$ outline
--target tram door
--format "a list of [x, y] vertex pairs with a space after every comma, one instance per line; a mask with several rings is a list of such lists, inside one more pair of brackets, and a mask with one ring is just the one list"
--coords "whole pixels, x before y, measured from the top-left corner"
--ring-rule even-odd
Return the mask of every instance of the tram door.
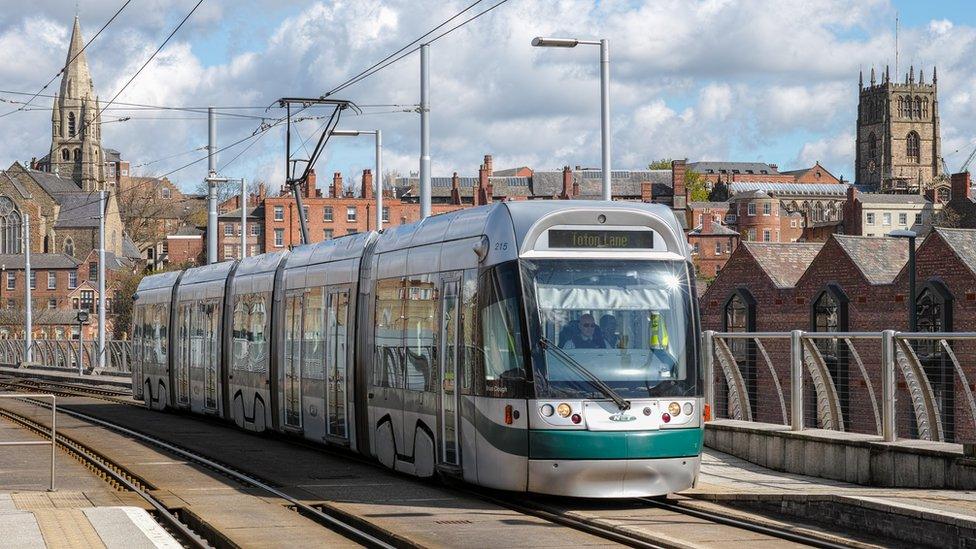
[[176, 369], [176, 403], [178, 407], [189, 406], [190, 398], [190, 363], [193, 351], [192, 328], [193, 305], [185, 303], [179, 305], [179, 337], [180, 352]]
[[327, 431], [328, 435], [342, 439], [348, 439], [347, 412], [346, 406], [347, 372], [347, 345], [349, 314], [349, 288], [329, 292], [327, 319], [327, 325], [329, 341], [329, 347], [327, 355], [330, 359], [327, 364], [326, 376], [327, 380], [327, 398], [328, 418]]
[[282, 376], [282, 395], [284, 427], [299, 430], [302, 426], [302, 394], [301, 353], [303, 334], [302, 322], [303, 296], [300, 292], [286, 295], [284, 356]]
[[440, 364], [439, 418], [440, 426], [440, 455], [438, 461], [441, 465], [455, 466], [459, 465], [458, 416], [457, 374], [458, 354], [459, 324], [459, 275], [450, 273], [442, 278], [441, 295], [441, 303]]

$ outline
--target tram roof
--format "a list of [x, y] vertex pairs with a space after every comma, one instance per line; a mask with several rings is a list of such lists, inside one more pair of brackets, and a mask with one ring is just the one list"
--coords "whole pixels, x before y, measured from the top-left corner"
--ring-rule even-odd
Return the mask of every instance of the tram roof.
[[334, 238], [293, 248], [286, 259], [286, 268], [359, 258], [366, 246], [376, 233], [373, 230]]
[[192, 284], [215, 281], [216, 280], [226, 280], [232, 268], [238, 262], [234, 261], [226, 261], [192, 268], [185, 270], [184, 275], [180, 282], [181, 287]]
[[137, 293], [141, 291], [163, 288], [170, 288], [174, 286], [179, 277], [181, 271], [172, 271], [145, 276], [140, 282], [137, 289]]
[[286, 250], [267, 253], [249, 257], [241, 260], [235, 272], [235, 277], [247, 275], [274, 272], [280, 263], [290, 253]]

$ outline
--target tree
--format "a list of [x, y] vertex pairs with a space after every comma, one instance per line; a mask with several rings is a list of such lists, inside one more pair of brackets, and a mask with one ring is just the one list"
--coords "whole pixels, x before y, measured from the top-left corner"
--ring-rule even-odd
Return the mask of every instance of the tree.
[[671, 169], [672, 167], [672, 158], [664, 158], [651, 162], [648, 166], [648, 170]]
[[951, 206], [946, 205], [939, 213], [934, 216], [933, 223], [933, 227], [946, 228], [959, 228], [962, 219], [959, 213], [954, 210]]
[[706, 178], [702, 174], [689, 170], [685, 172], [684, 180], [686, 188], [689, 195], [690, 201], [699, 202], [709, 201], [709, 191]]

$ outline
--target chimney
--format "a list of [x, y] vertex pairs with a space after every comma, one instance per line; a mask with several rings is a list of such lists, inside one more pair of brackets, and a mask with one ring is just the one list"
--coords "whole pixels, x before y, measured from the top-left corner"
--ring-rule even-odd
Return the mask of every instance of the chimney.
[[685, 181], [686, 165], [687, 159], [681, 160], [672, 160], [672, 167], [673, 209], [685, 209], [687, 206], [687, 201]]
[[264, 182], [260, 183], [259, 182], [258, 191], [258, 201], [261, 202], [265, 199], [267, 190], [266, 191], [266, 186]]
[[370, 169], [364, 169], [362, 176], [362, 184], [361, 197], [365, 199], [373, 199], [373, 175]]
[[459, 205], [461, 204], [460, 185], [460, 179], [458, 176], [457, 172], [454, 172], [451, 181], [451, 196], [452, 204]]
[[[482, 164], [479, 169], [478, 185], [476, 191], [476, 205], [486, 205], [491, 203], [492, 195], [492, 190], [489, 178], [489, 165]], [[490, 163], [490, 156], [486, 156], [486, 160]]]
[[558, 198], [565, 199], [569, 199], [573, 197], [573, 180], [574, 180], [572, 172], [569, 166], [564, 166], [562, 173], [562, 191]]
[[859, 198], [859, 192], [854, 185], [849, 185], [846, 190], [846, 199], [842, 211], [845, 228], [844, 229], [845, 234], [856, 235], [863, 235], [862, 216], [862, 207]]
[[701, 229], [700, 234], [713, 234], [713, 214], [710, 212], [705, 212], [702, 216], [702, 225]]
[[316, 196], [316, 176], [313, 168], [310, 172], [306, 182], [305, 189], [305, 198], [311, 198]]
[[648, 203], [653, 202], [653, 183], [649, 181], [641, 181], [641, 198], [642, 202]]
[[341, 172], [334, 172], [332, 187], [332, 198], [341, 198], [343, 194], [343, 188], [342, 177]]
[[951, 195], [950, 200], [953, 201], [969, 199], [971, 198], [971, 177], [969, 171], [966, 172], [951, 174]]
[[484, 156], [484, 164], [488, 177], [493, 177], [493, 168], [492, 155], [489, 154]]
[[778, 171], [778, 165], [776, 164], [769, 164], [769, 165], [774, 171]]

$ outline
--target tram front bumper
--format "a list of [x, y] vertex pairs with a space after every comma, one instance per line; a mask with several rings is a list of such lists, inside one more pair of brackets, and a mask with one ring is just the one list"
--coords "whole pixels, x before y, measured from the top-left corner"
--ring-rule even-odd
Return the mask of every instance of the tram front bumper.
[[603, 460], [529, 460], [529, 491], [534, 493], [589, 498], [622, 498], [658, 496], [691, 488], [700, 470], [700, 456], [671, 458]]

